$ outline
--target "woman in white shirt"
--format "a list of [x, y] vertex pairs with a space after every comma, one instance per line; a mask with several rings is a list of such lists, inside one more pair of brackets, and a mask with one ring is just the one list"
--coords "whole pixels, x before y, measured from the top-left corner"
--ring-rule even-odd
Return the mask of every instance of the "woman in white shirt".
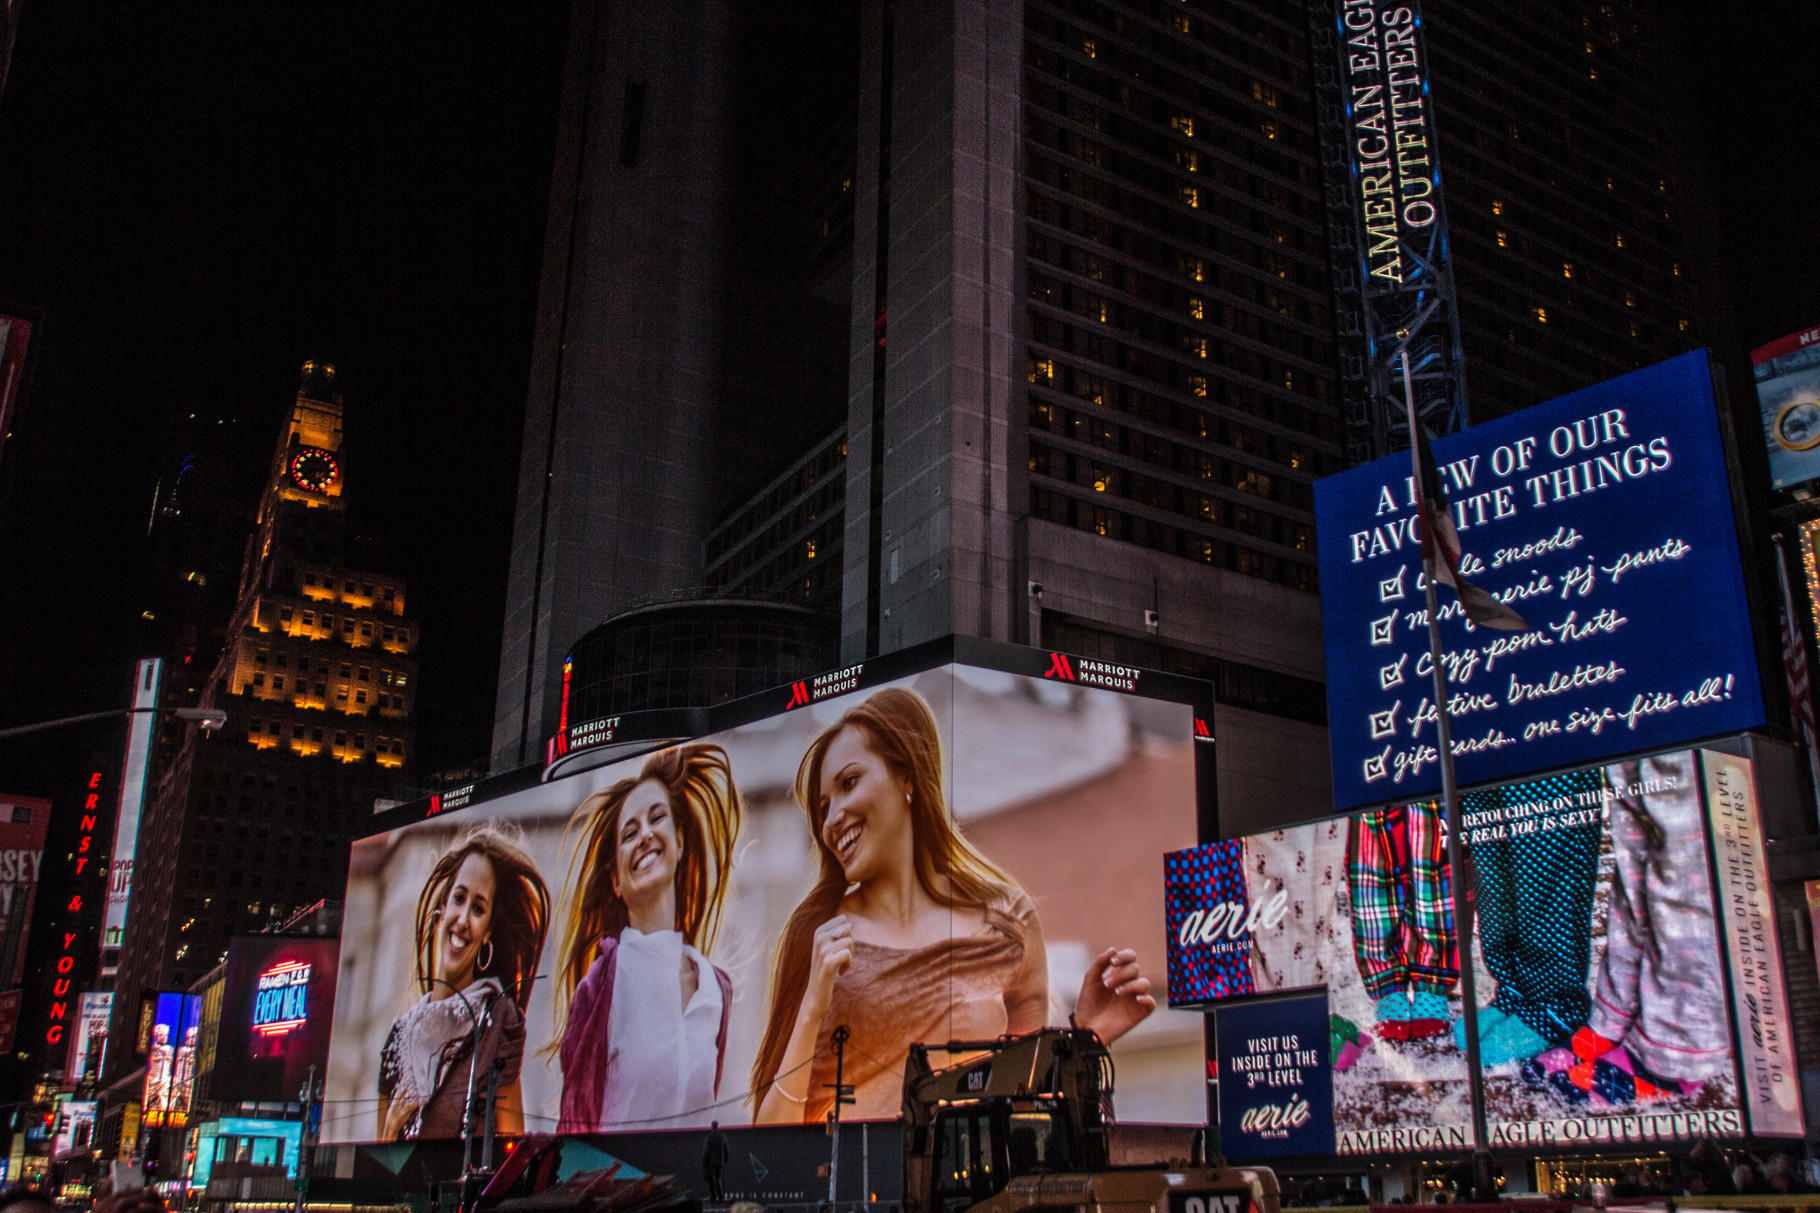
[[720, 919], [742, 808], [725, 751], [713, 744], [690, 744], [652, 754], [636, 778], [625, 779], [581, 802], [570, 826], [583, 832], [571, 879], [575, 908], [565, 932], [558, 971], [559, 1005], [567, 1008], [556, 1032], [563, 1076], [559, 1132], [707, 1124], [722, 1076], [732, 995], [729, 976], [707, 959]]

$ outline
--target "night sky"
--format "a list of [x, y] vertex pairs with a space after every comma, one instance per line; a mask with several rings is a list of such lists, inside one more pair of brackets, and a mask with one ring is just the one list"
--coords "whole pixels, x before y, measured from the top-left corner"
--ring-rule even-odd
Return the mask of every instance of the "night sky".
[[[306, 357], [335, 363], [346, 402], [344, 480], [351, 521], [408, 580], [407, 610], [421, 617], [420, 773], [483, 762], [489, 743], [507, 555], [567, 5], [282, 4], [199, 6], [27, 3], [0, 111], [0, 303], [43, 312], [31, 383], [0, 463], [0, 719], [13, 724], [125, 704], [133, 665], [152, 632], [139, 615], [154, 606], [147, 527], [155, 486], [188, 454], [249, 520]], [[0, 788], [33, 792], [35, 753], [0, 741]]]
[[[31, 379], [0, 465], [0, 725], [124, 704], [133, 661], [145, 649], [151, 553], [144, 533], [156, 483], [191, 453], [251, 511], [304, 358], [334, 362], [346, 399], [346, 491], [355, 530], [371, 535], [410, 586], [409, 610], [422, 618], [419, 773], [483, 762], [489, 744], [506, 565], [567, 3], [138, 5], [26, 0], [10, 76], [0, 100], [0, 304], [43, 314]], [[1820, 98], [1812, 83], [1820, 16], [1812, 3], [1772, 2], [1714, 12], [1687, 4], [1684, 97], [1705, 160], [1736, 323], [1733, 365], [1748, 348], [1820, 320]], [[0, 789], [48, 794], [49, 749], [0, 742]], [[66, 751], [98, 743], [93, 733], [57, 742]]]

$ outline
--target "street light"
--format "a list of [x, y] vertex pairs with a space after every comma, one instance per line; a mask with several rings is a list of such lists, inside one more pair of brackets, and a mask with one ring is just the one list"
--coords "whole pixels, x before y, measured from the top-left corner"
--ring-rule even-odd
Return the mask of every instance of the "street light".
[[212, 707], [178, 708], [120, 708], [0, 729], [0, 740], [59, 727], [107, 719], [116, 716], [132, 716], [143, 713], [171, 715], [179, 719], [198, 723], [205, 732], [211, 732], [224, 726], [228, 720], [225, 709]]

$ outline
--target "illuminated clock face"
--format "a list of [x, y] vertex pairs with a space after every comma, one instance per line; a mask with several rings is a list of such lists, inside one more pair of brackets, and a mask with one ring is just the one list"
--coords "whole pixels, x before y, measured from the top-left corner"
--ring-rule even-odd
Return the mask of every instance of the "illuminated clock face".
[[290, 464], [289, 473], [293, 481], [303, 490], [319, 493], [324, 492], [339, 479], [339, 465], [330, 452], [317, 448], [304, 448], [295, 455]]

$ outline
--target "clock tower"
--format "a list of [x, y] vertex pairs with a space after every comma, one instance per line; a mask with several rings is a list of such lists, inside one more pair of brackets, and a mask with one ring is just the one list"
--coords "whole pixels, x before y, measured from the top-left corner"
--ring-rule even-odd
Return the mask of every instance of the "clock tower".
[[[190, 728], [158, 779], [141, 827], [132, 904], [121, 947], [111, 1032], [130, 1040], [141, 992], [184, 988], [220, 962], [231, 934], [266, 930], [326, 899], [339, 900], [344, 890], [349, 840], [362, 833], [376, 805], [399, 798], [408, 781], [415, 736], [417, 621], [405, 614], [406, 582], [392, 571], [353, 565], [348, 544], [342, 398], [332, 365], [307, 361], [287, 420], [280, 429], [247, 548], [223, 650], [202, 690], [201, 704], [226, 709], [228, 724], [211, 734]], [[117, 1060], [110, 1052], [104, 1086], [134, 1064], [130, 1049]]]

